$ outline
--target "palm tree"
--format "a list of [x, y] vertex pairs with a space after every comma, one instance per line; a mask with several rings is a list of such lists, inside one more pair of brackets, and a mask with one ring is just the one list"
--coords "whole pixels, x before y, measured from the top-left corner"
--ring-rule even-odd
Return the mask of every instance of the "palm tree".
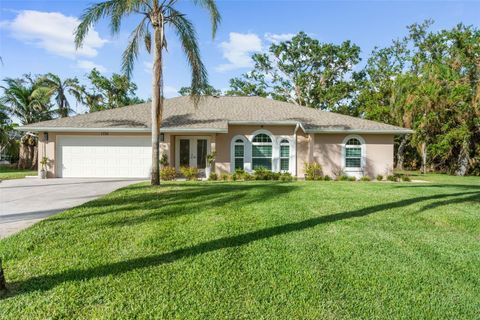
[[48, 73], [43, 77], [40, 80], [43, 84], [51, 89], [54, 96], [57, 104], [57, 108], [56, 113], [61, 117], [67, 117], [74, 111], [70, 108], [70, 104], [67, 98], [67, 93], [73, 96], [77, 101], [81, 101], [81, 87], [77, 78], [68, 78], [62, 81], [62, 80], [59, 76], [52, 73]]
[[4, 108], [11, 114], [18, 118], [23, 125], [51, 119], [53, 112], [51, 108], [50, 99], [52, 94], [50, 89], [42, 85], [41, 82], [26, 75], [24, 79], [15, 79], [9, 78], [3, 79], [7, 86], [0, 86], [4, 90], [4, 94], [0, 99], [0, 105]]
[[0, 105], [0, 154], [3, 149], [3, 147], [7, 145], [9, 140], [9, 133], [11, 125], [11, 121], [9, 117], [6, 109], [5, 106]]
[[[50, 103], [51, 94], [51, 90], [41, 84], [41, 82], [27, 75], [22, 79], [15, 79], [9, 78], [3, 79], [7, 86], [0, 86], [3, 90], [4, 94], [0, 99], [0, 108], [7, 110], [8, 113], [18, 118], [23, 125], [51, 119], [53, 114], [52, 107]], [[35, 135], [27, 132], [21, 137], [20, 158], [18, 164], [18, 168], [33, 168], [36, 166], [37, 148], [36, 150], [37, 140]]]
[[[197, 104], [200, 91], [207, 85], [207, 73], [200, 56], [197, 38], [195, 29], [191, 21], [187, 19], [185, 15], [175, 8], [179, 0], [108, 0], [88, 7], [81, 18], [81, 22], [75, 31], [75, 41], [77, 48], [81, 46], [90, 28], [104, 17], [110, 17], [110, 27], [112, 34], [119, 34], [122, 19], [133, 14], [138, 14], [141, 18], [140, 22], [132, 32], [129, 41], [122, 58], [122, 68], [127, 76], [131, 75], [134, 63], [137, 58], [141, 40], [144, 44], [146, 49], [150, 53], [153, 45], [153, 66], [151, 120], [152, 126], [152, 160], [151, 185], [160, 185], [159, 170], [159, 138], [163, 109], [163, 81], [162, 68], [163, 62], [162, 55], [167, 43], [165, 35], [166, 26], [170, 27], [178, 36], [191, 69], [191, 95]], [[212, 36], [214, 36], [220, 20], [220, 15], [214, 0], [193, 0], [193, 3], [207, 9], [211, 17], [212, 29]], [[153, 28], [153, 38], [151, 30]]]

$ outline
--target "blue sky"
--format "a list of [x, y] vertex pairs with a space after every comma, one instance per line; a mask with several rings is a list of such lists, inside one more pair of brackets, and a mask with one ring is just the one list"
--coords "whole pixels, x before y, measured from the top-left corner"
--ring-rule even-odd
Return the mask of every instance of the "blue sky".
[[[249, 56], [255, 52], [265, 50], [271, 42], [289, 38], [293, 34], [304, 31], [323, 42], [339, 43], [348, 39], [361, 47], [364, 62], [375, 46], [386, 46], [394, 39], [405, 35], [407, 25], [430, 18], [436, 21], [434, 29], [449, 28], [460, 22], [477, 26], [480, 22], [480, 1], [276, 1], [217, 1], [223, 19], [216, 37], [212, 41], [209, 20], [205, 11], [192, 5], [190, 1], [181, 0], [180, 7], [195, 23], [199, 37], [202, 56], [209, 72], [210, 84], [223, 90], [228, 87], [228, 80], [249, 70]], [[77, 77], [84, 81], [87, 71], [95, 66], [106, 73], [120, 72], [120, 58], [130, 33], [139, 17], [131, 17], [126, 20], [119, 36], [111, 37], [106, 21], [99, 24], [90, 35], [84, 48], [79, 52], [74, 51], [72, 31], [78, 22], [78, 18], [91, 1], [42, 1], [30, 0], [18, 1], [0, 0], [0, 55], [5, 63], [0, 68], [0, 77], [18, 77], [25, 73], [35, 74], [53, 72], [63, 77]], [[165, 64], [165, 94], [172, 97], [180, 87], [189, 85], [189, 73], [183, 54], [174, 34], [168, 33], [168, 51]], [[144, 98], [150, 97], [151, 56], [143, 52], [137, 61], [133, 78], [139, 87], [138, 95]]]

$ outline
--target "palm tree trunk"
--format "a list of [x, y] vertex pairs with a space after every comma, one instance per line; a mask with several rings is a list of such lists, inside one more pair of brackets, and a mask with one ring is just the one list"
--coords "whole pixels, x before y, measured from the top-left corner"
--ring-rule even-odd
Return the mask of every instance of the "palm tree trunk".
[[160, 160], [159, 156], [160, 152], [159, 147], [159, 142], [161, 119], [163, 111], [162, 82], [162, 67], [163, 31], [164, 33], [163, 25], [163, 21], [159, 21], [158, 25], [154, 27], [154, 52], [153, 69], [152, 92], [151, 120], [152, 134], [151, 136], [152, 140], [152, 157], [151, 180], [151, 185], [160, 185], [159, 159]]

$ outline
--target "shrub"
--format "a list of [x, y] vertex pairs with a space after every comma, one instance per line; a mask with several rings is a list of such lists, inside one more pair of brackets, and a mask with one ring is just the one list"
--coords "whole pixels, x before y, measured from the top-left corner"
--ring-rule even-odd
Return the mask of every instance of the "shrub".
[[177, 175], [176, 171], [174, 167], [166, 166], [160, 170], [160, 176], [161, 180], [168, 181], [175, 180], [175, 179]]
[[350, 178], [346, 175], [339, 175], [341, 176], [337, 176], [336, 179], [336, 180], [341, 181], [348, 181], [349, 179]]
[[368, 176], [362, 176], [360, 179], [360, 181], [371, 181], [371, 178]]
[[269, 170], [263, 167], [258, 167], [254, 172], [255, 180], [272, 180], [272, 172]]
[[305, 173], [305, 179], [308, 180], [321, 180], [323, 174], [321, 165], [317, 163], [313, 162], [311, 163], [305, 163], [304, 167]]
[[168, 157], [166, 153], [163, 153], [160, 158], [160, 164], [163, 166], [161, 167], [165, 167], [169, 166]]
[[234, 174], [232, 174], [232, 179], [234, 175], [235, 177], [234, 181], [237, 180], [244, 180], [244, 177], [246, 173], [245, 172], [243, 169], [236, 169]]
[[412, 179], [408, 176], [407, 175], [403, 175], [401, 179], [403, 180], [401, 181], [410, 182], [411, 180]]
[[207, 164], [210, 168], [215, 160], [216, 155], [216, 151], [213, 151], [213, 152], [207, 155], [206, 158]]
[[247, 181], [255, 180], [255, 176], [246, 172], [243, 174], [243, 178], [246, 182]]
[[282, 174], [279, 172], [272, 172], [271, 175], [271, 179], [274, 180], [279, 180]]
[[378, 181], [382, 181], [383, 180], [383, 176], [379, 174], [379, 175], [376, 176], [376, 180]]
[[388, 175], [387, 178], [388, 181], [397, 182], [398, 180], [398, 178], [394, 175]]
[[226, 181], [230, 179], [230, 175], [226, 173], [222, 173], [220, 176], [220, 178], [222, 181]]
[[293, 180], [293, 179], [292, 175], [288, 172], [285, 172], [281, 174], [279, 178], [281, 180], [279, 181], [289, 182]]
[[349, 176], [348, 179], [348, 181], [356, 181], [357, 180], [356, 177], [353, 176]]
[[211, 172], [208, 178], [208, 180], [213, 181], [214, 181], [218, 180], [218, 176], [215, 172]]
[[197, 180], [198, 174], [198, 168], [194, 167], [181, 167], [180, 170], [183, 175], [186, 179], [191, 180]]
[[326, 175], [323, 177], [324, 181], [331, 181], [332, 179], [330, 176]]

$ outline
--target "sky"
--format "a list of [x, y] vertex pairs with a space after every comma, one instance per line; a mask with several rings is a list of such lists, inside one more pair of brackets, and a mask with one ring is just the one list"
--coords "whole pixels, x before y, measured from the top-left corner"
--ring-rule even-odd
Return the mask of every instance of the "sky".
[[[212, 39], [210, 20], [206, 11], [193, 5], [192, 1], [180, 0], [179, 7], [193, 22], [197, 30], [202, 58], [208, 70], [210, 84], [219, 89], [226, 90], [230, 79], [248, 71], [252, 65], [250, 57], [253, 53], [266, 51], [271, 43], [289, 39], [298, 32], [303, 31], [322, 42], [340, 43], [348, 39], [362, 48], [361, 55], [364, 63], [374, 47], [388, 46], [392, 40], [406, 35], [408, 25], [430, 19], [435, 21], [433, 30], [449, 28], [461, 23], [478, 27], [480, 23], [480, 1], [287, 1], [229, 0], [217, 1], [222, 18], [216, 37]], [[39, 74], [53, 72], [64, 78], [77, 77], [85, 83], [86, 75], [93, 67], [108, 75], [121, 72], [121, 55], [127, 43], [129, 35], [139, 20], [140, 16], [131, 16], [124, 21], [119, 35], [111, 36], [107, 21], [103, 20], [90, 32], [82, 49], [76, 51], [73, 42], [73, 31], [78, 24], [82, 13], [93, 1], [72, 0], [68, 1], [52, 0], [47, 1], [33, 0], [0, 0], [0, 55], [4, 63], [0, 67], [0, 80], [9, 77], [19, 77], [24, 73]], [[176, 96], [179, 88], [190, 85], [190, 73], [180, 45], [174, 33], [167, 31], [168, 51], [165, 56], [164, 75], [164, 92], [167, 97]], [[150, 97], [152, 56], [143, 51], [136, 62], [132, 80], [138, 85], [137, 95], [145, 99]]]

